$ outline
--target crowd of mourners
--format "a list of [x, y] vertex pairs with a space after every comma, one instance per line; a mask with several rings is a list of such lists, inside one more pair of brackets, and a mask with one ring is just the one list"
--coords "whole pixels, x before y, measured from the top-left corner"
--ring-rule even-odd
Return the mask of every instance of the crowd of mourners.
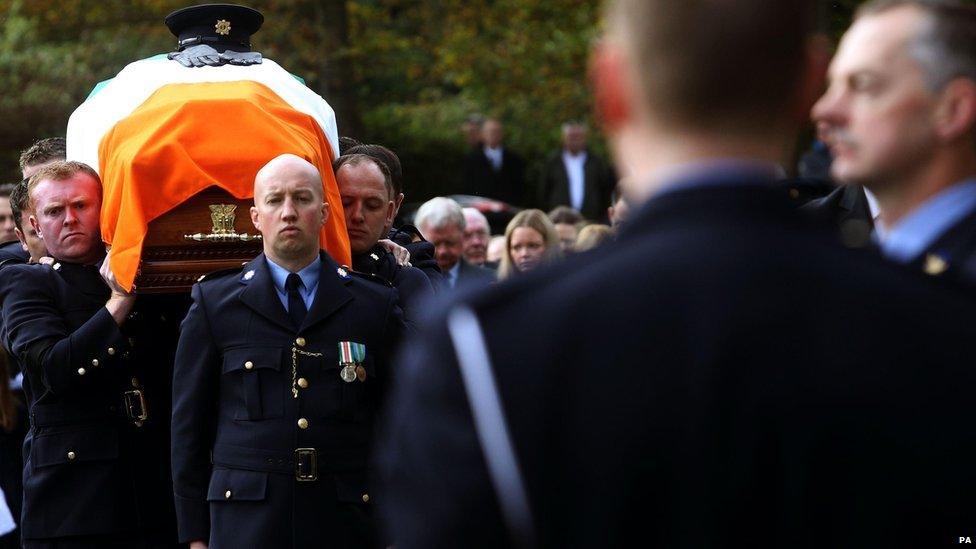
[[[501, 120], [470, 116], [462, 128], [468, 150], [456, 195], [433, 197], [405, 216], [406, 174], [393, 149], [343, 136], [329, 175], [297, 154], [277, 154], [254, 174], [250, 219], [262, 238], [260, 255], [238, 268], [203, 275], [188, 294], [143, 294], [118, 282], [100, 229], [103, 186], [96, 168], [67, 159], [64, 138], [41, 138], [19, 156], [23, 181], [0, 187], [0, 328], [5, 383], [0, 388], [0, 548], [653, 546], [940, 546], [976, 538], [976, 436], [972, 428], [976, 329], [976, 7], [953, 0], [872, 0], [861, 7], [833, 57], [814, 31], [813, 2], [799, 0], [722, 2], [617, 0], [607, 8], [607, 39], [593, 57], [595, 96], [617, 169], [587, 147], [587, 126], [572, 121], [561, 126], [562, 147], [547, 159], [537, 182], [525, 180], [525, 160], [505, 146]], [[195, 49], [184, 65], [234, 63], [251, 51], [230, 32], [255, 11], [221, 4], [191, 8], [179, 22], [180, 49], [228, 47], [232, 54]], [[329, 216], [342, 216], [352, 258], [347, 265], [325, 251], [319, 235]], [[782, 167], [805, 119], [815, 122], [818, 138], [793, 175]], [[323, 187], [333, 174], [341, 204], [329, 204]]]

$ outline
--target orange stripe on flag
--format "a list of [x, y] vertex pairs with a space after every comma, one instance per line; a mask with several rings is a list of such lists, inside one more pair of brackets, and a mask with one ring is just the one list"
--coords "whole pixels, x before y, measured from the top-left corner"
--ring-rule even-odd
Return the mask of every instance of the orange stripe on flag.
[[101, 227], [103, 240], [112, 246], [111, 267], [116, 277], [125, 288], [130, 288], [136, 276], [148, 223], [210, 186], [218, 186], [238, 198], [253, 198], [254, 176], [263, 165], [280, 154], [291, 153], [306, 159], [316, 166], [321, 174], [330, 215], [320, 235], [320, 243], [339, 264], [351, 265], [351, 254], [340, 198], [331, 165], [333, 154], [322, 129], [313, 118], [292, 108], [266, 86], [252, 81], [218, 83], [171, 84], [162, 87], [127, 117], [115, 125], [101, 140], [99, 154], [104, 197], [101, 214]]

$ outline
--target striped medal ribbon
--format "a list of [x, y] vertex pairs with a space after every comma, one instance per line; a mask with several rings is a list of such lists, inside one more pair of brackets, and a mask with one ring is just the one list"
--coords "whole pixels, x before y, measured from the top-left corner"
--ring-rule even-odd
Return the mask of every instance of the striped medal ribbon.
[[340, 359], [340, 377], [344, 382], [351, 383], [357, 380], [363, 382], [366, 378], [366, 372], [362, 365], [365, 358], [366, 349], [364, 344], [347, 341], [343, 341], [338, 344]]

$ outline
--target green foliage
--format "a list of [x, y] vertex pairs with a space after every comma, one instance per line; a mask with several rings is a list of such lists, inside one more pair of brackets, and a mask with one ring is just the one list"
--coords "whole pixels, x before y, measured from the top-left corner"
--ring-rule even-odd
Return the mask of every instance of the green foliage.
[[[402, 155], [413, 200], [451, 190], [463, 151], [458, 125], [472, 111], [499, 116], [507, 123], [510, 144], [532, 159], [557, 145], [559, 123], [570, 118], [589, 118], [591, 108], [585, 75], [587, 54], [598, 25], [597, 1], [559, 0], [540, 2], [508, 0], [459, 2], [406, 0], [357, 0], [344, 3], [347, 29], [336, 28], [336, 3], [296, 0], [268, 0], [249, 3], [266, 14], [266, 24], [254, 40], [255, 48], [303, 78], [338, 109], [340, 130], [364, 141], [387, 143]], [[98, 82], [113, 76], [129, 62], [171, 49], [174, 40], [161, 21], [167, 13], [188, 3], [180, 0], [0, 0], [0, 76], [6, 87], [0, 98], [0, 114], [7, 124], [0, 142], [0, 173], [5, 181], [17, 179], [16, 159], [20, 151], [37, 138], [64, 134], [68, 116]], [[334, 83], [338, 68], [345, 84], [340, 88]], [[335, 38], [347, 31], [347, 41]]]
[[[588, 55], [600, 29], [600, 3], [596, 0], [346, 0], [253, 0], [246, 2], [266, 14], [266, 24], [253, 40], [256, 49], [302, 78], [337, 109], [340, 133], [365, 141], [387, 144], [402, 156], [410, 201], [451, 192], [457, 179], [464, 151], [459, 126], [471, 112], [500, 117], [506, 124], [509, 145], [528, 158], [531, 171], [537, 170], [546, 153], [558, 147], [559, 125], [566, 120], [581, 119], [596, 127], [586, 75]], [[191, 3], [186, 0], [0, 0], [0, 79], [6, 86], [0, 97], [0, 113], [6, 130], [0, 138], [0, 182], [19, 179], [16, 161], [19, 151], [41, 136], [64, 135], [67, 118], [97, 82], [113, 76], [129, 62], [172, 49], [175, 40], [161, 22], [167, 13]], [[830, 0], [823, 21], [838, 37], [860, 0]]]

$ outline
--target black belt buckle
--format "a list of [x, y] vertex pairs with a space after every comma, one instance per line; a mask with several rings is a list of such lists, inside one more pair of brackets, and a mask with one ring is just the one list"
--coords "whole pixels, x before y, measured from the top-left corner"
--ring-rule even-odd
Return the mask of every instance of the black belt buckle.
[[141, 390], [136, 389], [124, 392], [124, 404], [127, 417], [134, 421], [145, 421], [148, 417], [148, 412], [144, 395]]
[[317, 454], [315, 448], [299, 448], [295, 450], [295, 477], [297, 481], [308, 482], [317, 480]]

